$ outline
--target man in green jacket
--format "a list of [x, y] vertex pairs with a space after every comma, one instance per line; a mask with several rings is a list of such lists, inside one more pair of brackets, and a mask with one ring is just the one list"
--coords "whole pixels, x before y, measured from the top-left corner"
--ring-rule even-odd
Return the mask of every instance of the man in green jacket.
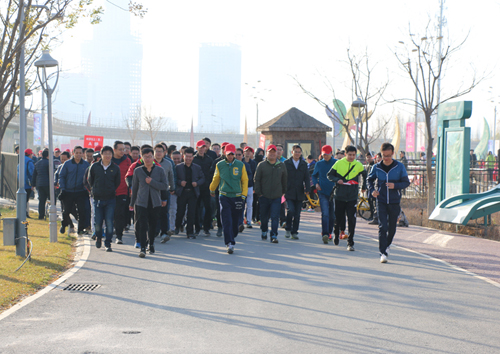
[[215, 191], [219, 186], [219, 199], [221, 212], [221, 219], [225, 243], [229, 254], [234, 253], [235, 238], [238, 234], [239, 222], [243, 212], [244, 198], [245, 200], [248, 190], [248, 176], [244, 164], [240, 161], [235, 159], [236, 148], [232, 143], [225, 146], [225, 158], [217, 163], [213, 179], [209, 187], [211, 196], [215, 196]]
[[283, 163], [277, 159], [277, 151], [276, 146], [271, 144], [267, 148], [267, 159], [259, 163], [257, 167], [254, 179], [254, 187], [255, 195], [259, 197], [261, 228], [262, 235], [261, 236], [262, 240], [267, 240], [268, 226], [268, 221], [271, 217], [271, 243], [278, 243], [278, 228], [281, 204], [283, 195], [286, 193], [287, 185], [287, 170]]
[[[353, 239], [355, 230], [356, 220], [356, 205], [358, 197], [359, 187], [359, 176], [362, 175], [362, 192], [366, 192], [366, 185], [367, 173], [362, 164], [356, 160], [357, 149], [353, 146], [346, 146], [346, 156], [334, 164], [327, 176], [329, 180], [336, 183], [336, 187], [334, 191], [335, 205], [335, 211], [336, 219], [334, 233], [334, 244], [339, 245], [339, 230], [345, 230], [346, 214], [348, 221], [348, 242], [347, 251], [354, 251], [354, 243]], [[340, 238], [346, 237], [343, 232]]]
[[491, 151], [489, 151], [485, 161], [486, 161], [485, 165], [486, 165], [488, 176], [488, 181], [492, 181], [493, 179], [493, 172], [495, 165], [496, 160], [494, 155], [493, 155]]

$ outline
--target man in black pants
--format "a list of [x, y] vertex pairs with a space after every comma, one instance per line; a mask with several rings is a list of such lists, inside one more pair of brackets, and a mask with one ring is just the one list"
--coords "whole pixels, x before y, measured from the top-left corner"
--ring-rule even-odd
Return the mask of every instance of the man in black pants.
[[184, 162], [179, 164], [176, 166], [177, 176], [177, 182], [176, 195], [178, 196], [177, 203], [177, 212], [175, 226], [175, 234], [178, 235], [187, 206], [187, 223], [186, 228], [187, 238], [191, 239], [195, 239], [196, 237], [193, 230], [194, 224], [196, 205], [199, 194], [199, 187], [206, 181], [200, 166], [192, 163], [193, 161], [194, 150], [191, 148], [186, 148], [184, 152]]
[[[193, 159], [193, 164], [198, 164], [201, 168], [205, 178], [205, 182], [199, 186], [200, 192], [197, 202], [195, 218], [195, 235], [198, 235], [202, 225], [203, 229], [205, 238], [206, 237], [210, 236], [210, 230], [212, 219], [211, 197], [209, 188], [211, 181], [210, 172], [213, 160], [206, 152], [207, 150], [206, 144], [204, 140], [199, 140], [196, 145], [197, 152]], [[203, 208], [205, 209], [203, 219], [202, 214]]]
[[339, 237], [342, 239], [346, 237], [343, 232], [339, 236], [339, 230], [345, 230], [345, 226], [346, 214], [348, 221], [348, 242], [347, 251], [354, 251], [354, 243], [353, 239], [355, 231], [356, 219], [356, 205], [358, 197], [359, 185], [359, 175], [363, 177], [362, 193], [366, 192], [366, 184], [367, 174], [362, 164], [356, 160], [357, 149], [353, 146], [346, 146], [346, 156], [336, 162], [330, 171], [327, 176], [329, 180], [335, 182], [336, 186], [334, 193], [335, 203], [335, 213], [336, 217], [334, 233], [334, 244], [339, 245]]
[[39, 219], [45, 219], [45, 205], [48, 198], [49, 200], [49, 173], [54, 173], [54, 168], [49, 169], [49, 149], [44, 149], [42, 153], [42, 159], [37, 162], [35, 166], [32, 178], [31, 184], [36, 187], [38, 194], [39, 203], [38, 204]]
[[[393, 159], [394, 151], [393, 145], [389, 143], [384, 143], [381, 148], [382, 158], [382, 162], [377, 163], [372, 169], [368, 178], [368, 183], [370, 190], [370, 194], [377, 199], [378, 216], [379, 226], [379, 241], [380, 263], [387, 263], [387, 258], [389, 254], [389, 250], [396, 232], [396, 227], [401, 208], [400, 207], [401, 191], [408, 187], [410, 184], [404, 164]], [[375, 188], [375, 182], [377, 182], [377, 188]]]
[[285, 160], [284, 164], [287, 170], [287, 190], [285, 194], [287, 207], [286, 224], [286, 230], [285, 237], [298, 240], [298, 231], [300, 219], [300, 215], [303, 201], [306, 193], [309, 193], [310, 189], [310, 178], [307, 164], [302, 157], [302, 149], [299, 144], [292, 147], [292, 155], [289, 159]]
[[130, 206], [134, 207], [136, 215], [136, 224], [138, 240], [141, 246], [139, 257], [144, 258], [146, 253], [146, 248], [149, 242], [149, 250], [150, 254], [155, 253], [154, 242], [156, 235], [156, 229], [161, 207], [166, 205], [167, 193], [168, 185], [165, 172], [161, 166], [154, 165], [154, 152], [152, 148], [146, 148], [142, 150], [142, 158], [145, 164], [136, 168], [133, 173], [132, 192]]

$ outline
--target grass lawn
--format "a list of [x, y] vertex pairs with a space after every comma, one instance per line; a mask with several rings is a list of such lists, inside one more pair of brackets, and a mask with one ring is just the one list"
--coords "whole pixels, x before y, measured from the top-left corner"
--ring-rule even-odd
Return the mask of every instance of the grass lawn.
[[[15, 272], [15, 269], [21, 265], [24, 259], [15, 255], [15, 246], [3, 246], [3, 222], [0, 226], [0, 312], [4, 311], [25, 297], [34, 293], [53, 281], [56, 277], [65, 271], [70, 265], [73, 255], [73, 244], [76, 238], [58, 234], [59, 240], [57, 243], [49, 243], [49, 225], [47, 221], [37, 219], [38, 214], [30, 213], [33, 219], [29, 219], [28, 234], [33, 243], [32, 260], [27, 262], [22, 268]], [[2, 217], [16, 217], [15, 209], [2, 208], [0, 210]]]

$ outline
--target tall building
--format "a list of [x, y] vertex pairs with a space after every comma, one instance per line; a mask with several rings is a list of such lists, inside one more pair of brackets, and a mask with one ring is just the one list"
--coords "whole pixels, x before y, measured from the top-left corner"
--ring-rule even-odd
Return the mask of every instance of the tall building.
[[240, 111], [241, 89], [241, 52], [239, 46], [232, 44], [202, 44], [199, 53], [199, 82], [198, 105], [198, 116], [197, 131], [202, 132], [229, 132], [240, 133]]
[[[93, 39], [83, 43], [81, 53], [82, 59], [81, 76], [87, 79], [73, 80], [75, 76], [69, 75], [67, 79], [62, 78], [58, 99], [54, 104], [56, 116], [61, 119], [70, 120], [78, 116], [77, 122], [81, 121], [81, 111], [83, 106], [85, 113], [85, 121], [91, 111], [91, 125], [124, 126], [124, 121], [138, 112], [141, 102], [142, 45], [139, 38], [131, 33], [130, 18], [131, 14], [123, 9], [128, 8], [128, 0], [116, 0], [112, 2], [122, 8], [108, 4], [102, 17], [102, 23], [93, 26]], [[85, 82], [84, 90], [81, 86]]]

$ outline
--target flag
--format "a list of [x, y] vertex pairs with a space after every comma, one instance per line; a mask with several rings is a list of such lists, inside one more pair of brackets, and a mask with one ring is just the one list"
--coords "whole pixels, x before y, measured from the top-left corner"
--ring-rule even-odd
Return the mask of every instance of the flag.
[[91, 127], [91, 112], [90, 110], [89, 115], [87, 121], [87, 127]]
[[194, 142], [194, 138], [193, 123], [193, 119], [192, 117], [191, 124], [190, 141], [190, 146], [193, 147], [195, 146]]

